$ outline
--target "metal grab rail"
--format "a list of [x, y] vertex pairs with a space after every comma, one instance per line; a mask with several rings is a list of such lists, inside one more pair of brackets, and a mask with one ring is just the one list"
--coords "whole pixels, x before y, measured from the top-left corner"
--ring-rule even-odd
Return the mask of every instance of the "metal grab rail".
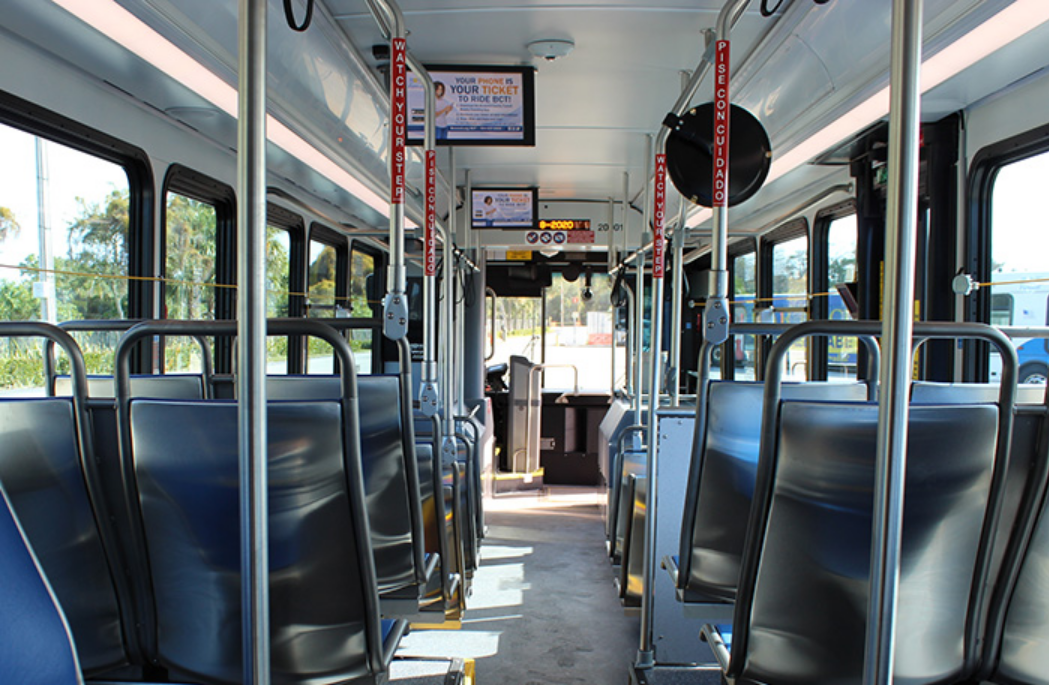
[[[732, 646], [732, 658], [726, 674], [729, 678], [739, 677], [742, 669], [748, 640], [748, 632], [738, 630], [748, 625], [755, 587], [755, 578], [764, 539], [760, 525], [768, 517], [770, 488], [775, 466], [776, 431], [781, 399], [782, 361], [791, 345], [800, 339], [818, 335], [859, 336], [877, 337], [882, 334], [882, 321], [815, 321], [802, 323], [781, 334], [772, 348], [766, 368], [763, 420], [757, 478], [748, 524], [733, 624], [737, 629]], [[1012, 408], [1016, 397], [1017, 355], [1008, 338], [995, 328], [984, 324], [948, 322], [919, 322], [913, 324], [912, 357], [918, 343], [928, 339], [976, 338], [992, 343], [1002, 355], [1003, 371], [999, 394], [999, 413], [995, 464], [991, 483], [1001, 483], [1007, 471], [1013, 420]], [[991, 561], [990, 551], [1002, 504], [1002, 489], [993, 489], [987, 504], [987, 515], [980, 540], [975, 584], [969, 608], [969, 620], [966, 624], [966, 643], [974, 648], [977, 633], [982, 622], [982, 611], [983, 599], [988, 590], [982, 582], [986, 577]], [[881, 547], [874, 545], [872, 549], [872, 568], [879, 564], [893, 570], [898, 565], [898, 559], [885, 560]], [[966, 660], [974, 660], [974, 651], [967, 651]], [[902, 494], [899, 503], [892, 503], [902, 511]]]
[[[646, 521], [640, 639], [634, 669], [641, 671], [655, 666], [653, 627], [655, 600], [654, 582], [656, 565], [655, 538], [657, 529], [658, 457], [655, 448], [656, 417], [660, 399], [662, 324], [664, 282], [661, 265], [656, 269], [656, 253], [664, 250], [662, 225], [663, 219], [657, 208], [654, 215], [652, 315], [650, 405], [648, 422], [650, 439], [648, 448], [647, 465], [650, 479], [646, 505], [649, 512]], [[701, 320], [705, 336], [723, 340], [728, 331], [727, 208], [716, 205], [713, 209], [714, 228], [712, 236], [712, 267], [710, 271], [710, 295]], [[684, 113], [717, 56], [716, 48], [720, 41], [727, 41], [732, 28], [742, 15], [751, 0], [728, 0], [719, 13], [716, 25], [716, 41], [709, 44], [691, 78], [672, 108], [672, 114], [679, 117]], [[665, 119], [656, 137], [654, 162], [656, 170], [665, 165], [665, 147], [671, 131]], [[641, 301], [644, 258], [639, 260], [638, 294]], [[641, 413], [640, 400], [643, 379], [639, 378], [636, 414], [639, 422]], [[661, 197], [660, 187], [667, 180], [655, 178], [657, 203]], [[649, 226], [649, 203], [645, 201], [645, 227]], [[642, 346], [643, 326], [639, 326], [639, 353]], [[646, 169], [645, 188], [647, 193], [649, 175]], [[639, 312], [638, 320], [643, 321], [643, 312]], [[650, 149], [648, 159], [653, 159]]]

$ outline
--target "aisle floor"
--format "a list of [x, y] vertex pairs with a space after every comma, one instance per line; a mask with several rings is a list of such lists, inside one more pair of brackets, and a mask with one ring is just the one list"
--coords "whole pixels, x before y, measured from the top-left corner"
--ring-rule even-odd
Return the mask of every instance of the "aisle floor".
[[554, 486], [540, 493], [502, 496], [486, 502], [487, 535], [482, 546], [480, 569], [476, 572], [465, 618], [460, 631], [415, 630], [402, 642], [401, 655], [475, 658], [477, 684], [625, 684], [636, 653], [639, 628], [637, 618], [625, 616], [616, 594], [604, 546], [604, 530], [598, 490]]

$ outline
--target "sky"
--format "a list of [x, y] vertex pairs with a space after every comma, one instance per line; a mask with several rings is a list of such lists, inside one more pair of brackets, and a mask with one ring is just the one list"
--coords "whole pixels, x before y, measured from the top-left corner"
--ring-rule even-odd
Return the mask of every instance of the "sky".
[[[128, 184], [126, 175], [121, 167], [58, 144], [47, 142], [45, 148], [49, 171], [49, 209], [55, 254], [64, 254], [66, 245], [65, 230], [78, 213], [76, 198], [81, 197], [91, 204], [99, 202], [115, 189], [126, 188]], [[38, 207], [36, 161], [34, 136], [0, 124], [0, 207], [5, 207], [12, 211], [21, 228], [19, 235], [0, 244], [0, 264], [16, 265], [27, 256], [38, 252]], [[0, 268], [0, 279], [18, 279], [18, 271]]]

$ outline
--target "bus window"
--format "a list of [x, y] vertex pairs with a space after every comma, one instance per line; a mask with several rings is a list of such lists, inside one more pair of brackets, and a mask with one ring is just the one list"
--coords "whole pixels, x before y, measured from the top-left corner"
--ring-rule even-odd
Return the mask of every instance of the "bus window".
[[[0, 148], [3, 152], [3, 163], [0, 167], [0, 320], [42, 320], [54, 322], [79, 319], [120, 319], [128, 317], [128, 240], [130, 185], [126, 170], [119, 165], [5, 125], [0, 125]], [[10, 367], [11, 372], [0, 374], [3, 388], [43, 387], [39, 341], [10, 339], [0, 349], [0, 367]], [[110, 373], [116, 334], [78, 335], [90, 373]]]
[[[216, 254], [218, 218], [215, 206], [172, 191], [167, 191], [165, 203], [165, 279], [163, 286], [165, 318], [187, 320], [214, 319], [216, 310]], [[198, 371], [202, 370], [201, 349], [193, 340], [183, 337], [170, 337], [164, 341], [164, 365], [167, 372]]]
[[[832, 219], [827, 228], [827, 255], [826, 294], [827, 302], [826, 317], [832, 320], [849, 320], [851, 316], [838, 291], [836, 285], [856, 282], [857, 226], [855, 213]], [[848, 381], [856, 379], [858, 339], [851, 337], [835, 336], [828, 339], [819, 339], [814, 344], [826, 340], [827, 350], [827, 379], [833, 381]]]
[[[349, 300], [350, 316], [357, 318], [376, 318], [381, 317], [383, 285], [375, 282], [380, 277], [376, 272], [376, 255], [357, 246], [353, 246], [350, 251], [350, 283]], [[350, 343], [359, 372], [366, 373], [372, 369], [374, 362], [380, 334], [380, 329], [358, 329], [350, 331]]]
[[[309, 240], [308, 297], [308, 313], [310, 317], [326, 318], [335, 316], [335, 297], [337, 254], [334, 247], [316, 240]], [[307, 362], [307, 373], [318, 374], [329, 374], [334, 372], [334, 353], [331, 345], [320, 339], [311, 337], [308, 341]]]
[[[756, 253], [752, 252], [737, 257], [732, 261], [733, 291], [732, 317], [734, 322], [754, 322], [754, 301], [757, 293], [756, 270]], [[755, 380], [755, 337], [751, 335], [734, 336], [732, 349], [735, 367], [735, 379], [748, 380]]]
[[[769, 311], [772, 321], [780, 323], [799, 323], [808, 320], [808, 239], [806, 235], [772, 244], [772, 286], [771, 301], [762, 301], [761, 306]], [[789, 350], [785, 360], [786, 367], [785, 378], [800, 380], [807, 378], [807, 341], [797, 341]]]
[[498, 297], [494, 300], [495, 306], [495, 334], [494, 353], [487, 365], [508, 363], [511, 356], [517, 355], [525, 357], [534, 363], [542, 362], [541, 336], [542, 332], [541, 311], [541, 302], [539, 298], [525, 297]]
[[992, 295], [991, 302], [991, 324], [995, 326], [1011, 326], [1013, 319], [1013, 308], [1014, 300], [1012, 295], [1007, 293], [997, 293]]
[[[612, 359], [613, 311], [610, 300], [612, 281], [606, 274], [592, 274], [588, 288], [584, 274], [573, 280], [566, 279], [562, 274], [554, 274], [551, 286], [545, 290], [547, 323], [546, 350], [545, 360], [548, 365], [572, 365], [578, 370], [580, 388], [607, 393], [611, 387]], [[545, 387], [559, 389], [571, 389], [574, 383], [573, 372], [569, 367], [556, 367], [545, 372]], [[619, 345], [615, 350], [617, 375], [622, 373], [625, 363], [625, 348]]]
[[337, 255], [335, 247], [326, 244], [315, 240], [311, 240], [309, 250], [308, 293], [310, 317], [335, 317], [336, 293], [336, 275]]
[[[1049, 176], [1049, 151], [1002, 166], [997, 173], [991, 191], [991, 323], [1002, 325], [1007, 315], [1009, 326], [1043, 326], [1046, 321], [1046, 304], [1049, 293], [1049, 274], [1045, 262], [1049, 241], [1042, 232], [1032, 230], [1044, 214], [1044, 203], [1041, 196], [1042, 181]], [[1049, 373], [1049, 353], [1044, 339], [1021, 339], [1015, 339], [1019, 357], [1021, 383], [1044, 383]], [[1001, 362], [992, 354], [990, 367], [992, 379], [997, 377]]]
[[[266, 310], [268, 318], [289, 316], [291, 233], [284, 228], [268, 225], [266, 247]], [[267, 373], [287, 373], [288, 351], [288, 337], [267, 337]]]
[[375, 277], [375, 259], [373, 255], [354, 247], [351, 251], [350, 282], [350, 300], [352, 317], [366, 318], [379, 316], [381, 308], [381, 301], [369, 298], [369, 281]]

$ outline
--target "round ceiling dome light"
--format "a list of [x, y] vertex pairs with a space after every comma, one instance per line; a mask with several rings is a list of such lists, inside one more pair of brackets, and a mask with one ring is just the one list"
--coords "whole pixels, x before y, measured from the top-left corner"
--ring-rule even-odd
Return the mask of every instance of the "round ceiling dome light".
[[542, 58], [548, 61], [552, 61], [568, 55], [574, 50], [575, 45], [572, 40], [564, 39], [545, 39], [531, 42], [526, 45], [532, 55]]

